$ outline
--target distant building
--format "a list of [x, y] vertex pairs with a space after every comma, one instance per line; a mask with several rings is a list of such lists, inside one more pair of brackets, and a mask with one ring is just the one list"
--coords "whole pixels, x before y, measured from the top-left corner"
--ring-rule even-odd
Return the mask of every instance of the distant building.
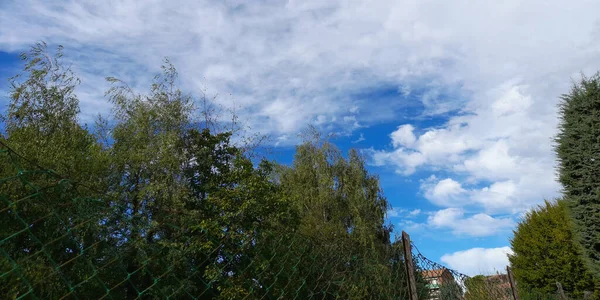
[[426, 270], [421, 272], [421, 274], [428, 284], [426, 285], [429, 290], [429, 295], [428, 300], [440, 300], [440, 288], [443, 284], [452, 282], [454, 281], [454, 277], [450, 271], [445, 268], [440, 269]]

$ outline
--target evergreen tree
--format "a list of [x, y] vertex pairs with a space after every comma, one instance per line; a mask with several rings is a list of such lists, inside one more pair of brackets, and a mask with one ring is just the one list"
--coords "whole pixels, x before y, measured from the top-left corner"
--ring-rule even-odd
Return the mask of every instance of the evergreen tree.
[[600, 73], [589, 78], [583, 77], [579, 83], [574, 84], [570, 92], [562, 97], [560, 108], [561, 120], [558, 133], [556, 150], [560, 165], [559, 171], [560, 181], [563, 186], [570, 213], [575, 223], [576, 240], [582, 247], [584, 260], [595, 278], [600, 293], [600, 152]]
[[565, 201], [558, 201], [553, 203], [546, 201], [544, 205], [527, 213], [514, 232], [511, 244], [514, 254], [508, 257], [520, 290], [549, 295], [556, 293], [556, 282], [560, 282], [566, 291], [578, 297], [582, 297], [585, 291], [593, 291], [593, 283], [591, 275], [587, 271], [581, 258], [580, 253], [573, 239], [571, 221], [568, 215]]

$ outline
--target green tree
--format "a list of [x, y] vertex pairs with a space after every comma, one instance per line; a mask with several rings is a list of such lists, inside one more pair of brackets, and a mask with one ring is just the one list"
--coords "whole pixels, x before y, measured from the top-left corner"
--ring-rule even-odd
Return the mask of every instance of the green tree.
[[18, 297], [24, 292], [18, 288], [27, 281], [38, 295], [50, 298], [63, 296], [62, 292], [72, 286], [70, 282], [83, 281], [85, 269], [83, 260], [74, 260], [80, 249], [88, 247], [97, 236], [100, 230], [97, 223], [83, 221], [96, 216], [102, 209], [82, 197], [80, 190], [82, 186], [97, 188], [105, 186], [105, 156], [94, 136], [78, 123], [79, 106], [77, 97], [74, 93], [78, 81], [69, 68], [65, 68], [61, 60], [62, 46], [53, 54], [48, 53], [46, 44], [40, 43], [21, 55], [24, 65], [24, 74], [10, 78], [11, 87], [9, 107], [3, 118], [6, 125], [6, 135], [3, 142], [25, 158], [7, 152], [9, 163], [2, 164], [0, 171], [2, 178], [13, 178], [13, 180], [3, 180], [1, 184], [2, 196], [0, 226], [1, 237], [8, 237], [17, 232], [22, 233], [2, 243], [3, 263], [10, 261], [24, 269], [21, 281], [8, 283], [3, 280], [12, 280], [17, 273], [13, 272], [0, 280], [0, 287], [12, 289], [5, 294]]
[[462, 289], [458, 283], [453, 280], [449, 282], [444, 282], [440, 287], [440, 299], [449, 300], [459, 300], [464, 298], [462, 297], [463, 293]]
[[492, 299], [490, 291], [486, 287], [486, 279], [484, 275], [476, 275], [476, 276], [468, 278], [465, 281], [466, 292], [465, 295], [465, 300], [481, 300]]
[[[231, 141], [235, 128], [218, 131], [210, 109], [201, 112], [206, 124], [193, 121], [196, 108], [192, 97], [178, 90], [176, 69], [167, 61], [146, 95], [136, 93], [118, 79], [107, 78], [114, 85], [106, 94], [113, 106], [112, 124], [98, 122], [95, 135], [78, 122], [79, 105], [75, 91], [78, 80], [60, 61], [61, 49], [52, 57], [43, 43], [23, 55], [27, 77], [22, 83], [19, 76], [12, 79], [11, 103], [5, 117], [6, 133], [2, 139], [17, 152], [0, 149], [0, 158], [11, 163], [0, 164], [0, 244], [0, 293], [10, 297], [73, 298], [199, 298], [252, 299], [309, 298], [334, 299], [399, 298], [406, 294], [406, 271], [400, 243], [390, 243], [391, 226], [385, 225], [384, 217], [388, 206], [376, 176], [367, 172], [364, 159], [353, 149], [345, 157], [331, 142], [314, 137], [297, 147], [293, 165], [288, 167], [252, 158], [246, 148]], [[417, 273], [421, 296], [426, 296], [425, 281]]]
[[391, 229], [384, 224], [384, 217], [388, 204], [379, 186], [378, 178], [366, 171], [363, 158], [353, 149], [348, 154], [348, 158], [344, 158], [339, 150], [332, 144], [313, 132], [306, 142], [296, 148], [296, 153], [292, 167], [282, 167], [278, 174], [283, 194], [300, 214], [300, 223], [297, 231], [311, 246], [311, 255], [315, 261], [312, 273], [304, 274], [306, 278], [317, 279], [312, 283], [314, 291], [329, 291], [333, 295], [344, 298], [367, 298], [373, 295], [384, 295], [389, 291], [392, 277], [388, 260], [391, 246], [389, 241]]
[[[112, 241], [121, 256], [126, 274], [136, 274], [115, 291], [130, 299], [142, 295], [161, 297], [168, 296], [201, 295], [208, 298], [220, 297], [231, 298], [243, 297], [257, 290], [256, 281], [260, 279], [255, 267], [265, 263], [264, 246], [270, 236], [282, 231], [279, 227], [294, 223], [294, 214], [280, 195], [278, 186], [270, 180], [272, 164], [263, 160], [255, 167], [244, 151], [231, 143], [231, 132], [210, 132], [214, 124], [197, 124], [191, 121], [195, 110], [191, 97], [183, 94], [176, 86], [177, 72], [167, 60], [161, 75], [157, 76], [148, 96], [136, 94], [124, 83], [114, 78], [108, 78], [115, 85], [108, 93], [113, 104], [116, 124], [112, 130], [110, 191], [112, 199], [117, 199], [116, 211], [108, 222], [111, 232], [120, 232]], [[163, 274], [171, 274], [170, 279], [162, 279], [158, 285], [154, 280]]]
[[600, 126], [600, 73], [589, 78], [583, 77], [580, 82], [574, 84], [569, 94], [563, 95], [560, 107], [560, 119], [559, 132], [556, 139], [557, 144], [556, 149], [559, 161], [559, 179], [563, 186], [570, 213], [575, 223], [576, 241], [583, 247], [582, 255], [587, 266], [597, 282], [597, 292], [600, 292], [600, 179]]
[[98, 180], [98, 175], [106, 169], [100, 146], [95, 140], [95, 136], [89, 133], [86, 127], [82, 127], [78, 122], [79, 106], [79, 101], [75, 93], [79, 80], [67, 66], [62, 63], [63, 49], [60, 45], [54, 54], [48, 53], [46, 44], [40, 43], [32, 47], [29, 52], [21, 53], [25, 73], [10, 78], [10, 100], [6, 115], [2, 116], [6, 126], [6, 138], [9, 145], [16, 151], [24, 156], [34, 164], [40, 164], [78, 182], [97, 187], [102, 186], [102, 181]]
[[508, 257], [520, 290], [549, 295], [556, 293], [556, 282], [560, 282], [565, 291], [582, 298], [584, 292], [593, 290], [593, 281], [582, 260], [578, 249], [573, 239], [571, 220], [568, 215], [565, 201], [550, 202], [546, 201], [544, 205], [527, 213], [514, 232], [511, 244], [514, 254]]

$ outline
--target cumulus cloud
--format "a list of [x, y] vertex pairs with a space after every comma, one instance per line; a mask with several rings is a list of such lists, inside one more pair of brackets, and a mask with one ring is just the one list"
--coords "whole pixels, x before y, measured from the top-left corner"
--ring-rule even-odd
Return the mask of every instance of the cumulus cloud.
[[496, 273], [497, 271], [503, 273], [509, 263], [508, 260], [508, 255], [513, 253], [509, 246], [496, 248], [474, 248], [443, 255], [440, 260], [450, 267], [470, 276], [474, 276], [480, 274], [487, 275]]
[[405, 147], [412, 147], [412, 146], [416, 140], [416, 138], [413, 132], [415, 128], [409, 124], [398, 126], [397, 130], [391, 133], [390, 136], [394, 147], [404, 146]]
[[[530, 203], [523, 201], [517, 196], [524, 195], [528, 192], [532, 194], [526, 198], [526, 200], [535, 195], [530, 191], [519, 191], [516, 183], [511, 180], [498, 181], [482, 187], [478, 187], [464, 188], [463, 184], [450, 178], [439, 180], [434, 174], [426, 180], [422, 180], [420, 187], [423, 193], [424, 197], [437, 206], [446, 207], [478, 206], [483, 207], [485, 211], [492, 213], [504, 212], [517, 213], [521, 212], [529, 208]], [[533, 180], [529, 183], [533, 184]]]
[[392, 151], [372, 150], [372, 156], [374, 165], [394, 165], [401, 174], [412, 174], [419, 168], [433, 171], [442, 170], [453, 177], [439, 180], [434, 176], [424, 181], [421, 187], [426, 198], [436, 205], [447, 207], [470, 205], [480, 205], [486, 212], [499, 213], [509, 212], [516, 213], [522, 211], [547, 198], [558, 196], [559, 188], [555, 176], [555, 162], [551, 140], [555, 131], [556, 119], [554, 112], [540, 116], [540, 109], [548, 109], [548, 99], [540, 98], [537, 105], [542, 107], [534, 108], [533, 98], [525, 86], [516, 87], [510, 84], [489, 92], [490, 98], [475, 98], [468, 107], [470, 113], [452, 117], [440, 128], [432, 128], [417, 136], [413, 146], [407, 146], [391, 140], [398, 147]]
[[425, 156], [418, 152], [416, 152], [400, 148], [396, 150], [391, 152], [379, 151], [372, 149], [365, 151], [372, 159], [372, 164], [376, 166], [396, 165], [400, 164], [404, 168], [400, 169], [397, 169], [397, 173], [408, 175], [413, 174], [418, 166], [422, 165], [426, 158]]
[[439, 206], [449, 207], [452, 206], [457, 206], [464, 202], [464, 196], [467, 192], [460, 183], [449, 178], [438, 180], [434, 174], [421, 183], [421, 188], [424, 192], [424, 196], [433, 203]]
[[480, 213], [466, 217], [464, 209], [456, 208], [446, 208], [448, 209], [439, 210], [428, 217], [427, 224], [435, 228], [448, 229], [457, 235], [463, 235], [476, 237], [489, 236], [512, 228], [515, 224], [511, 217], [495, 218], [484, 213]]

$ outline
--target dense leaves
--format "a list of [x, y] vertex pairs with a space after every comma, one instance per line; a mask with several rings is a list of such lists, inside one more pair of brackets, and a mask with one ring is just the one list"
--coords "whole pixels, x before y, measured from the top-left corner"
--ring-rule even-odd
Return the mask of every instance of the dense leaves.
[[587, 271], [581, 258], [579, 250], [573, 239], [571, 221], [568, 215], [565, 201], [550, 202], [546, 201], [544, 205], [527, 213], [514, 232], [514, 236], [511, 242], [514, 253], [509, 258], [519, 288], [524, 292], [550, 295], [555, 294], [557, 289], [556, 282], [561, 283], [565, 291], [570, 293], [579, 298], [583, 296], [585, 291], [593, 291], [593, 285], [592, 276]]
[[[45, 44], [39, 44], [24, 56], [26, 78], [13, 77], [10, 107], [5, 117], [6, 131], [2, 140], [16, 151], [3, 151], [0, 172], [2, 193], [0, 212], [1, 264], [0, 293], [9, 297], [34, 296], [52, 299], [71, 296], [82, 298], [226, 298], [311, 298], [330, 299], [401, 298], [406, 292], [405, 272], [400, 243], [390, 244], [391, 228], [383, 223], [388, 205], [377, 178], [366, 171], [364, 160], [354, 149], [345, 156], [329, 142], [314, 135], [298, 147], [292, 166], [282, 166], [266, 161], [251, 160], [246, 149], [232, 143], [232, 131], [215, 131], [215, 125], [195, 121], [194, 99], [177, 89], [177, 73], [168, 60], [146, 94], [138, 94], [117, 78], [106, 78], [113, 85], [106, 94], [113, 107], [111, 122], [100, 119], [92, 132], [78, 123], [79, 106], [75, 90], [78, 80], [60, 63], [61, 49], [53, 56], [47, 53]], [[215, 122], [209, 111], [201, 111], [203, 118]]]
[[559, 171], [560, 181], [563, 186], [570, 213], [575, 223], [576, 240], [583, 250], [582, 255], [585, 262], [598, 284], [597, 290], [600, 294], [600, 153], [600, 73], [588, 78], [584, 77], [581, 81], [575, 84], [570, 92], [562, 97], [560, 108], [561, 118], [556, 150], [560, 165]]

